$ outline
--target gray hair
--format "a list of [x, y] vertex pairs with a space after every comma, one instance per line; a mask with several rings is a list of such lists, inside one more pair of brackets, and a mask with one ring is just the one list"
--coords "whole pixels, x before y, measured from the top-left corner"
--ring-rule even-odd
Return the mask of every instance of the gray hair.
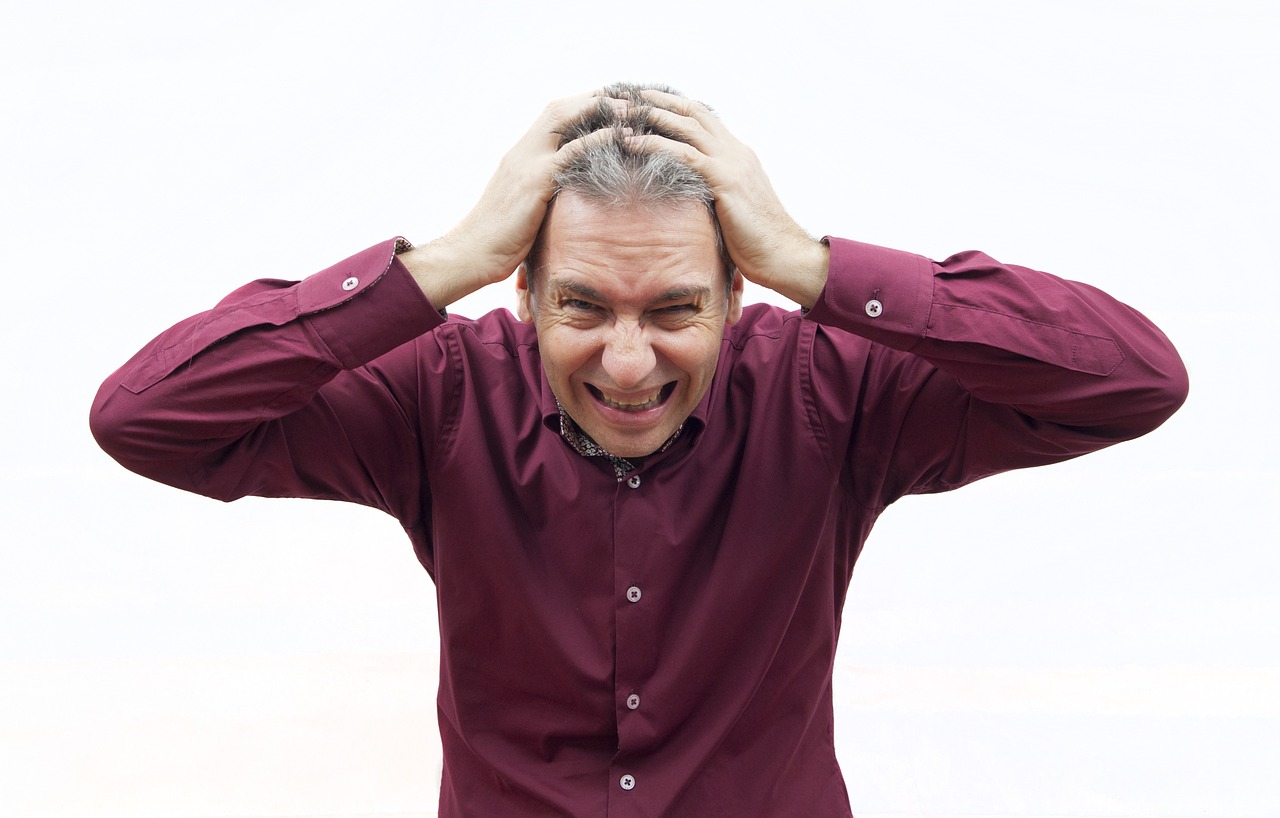
[[[728, 253], [716, 215], [714, 193], [704, 177], [674, 155], [665, 151], [641, 151], [628, 144], [624, 128], [637, 135], [655, 134], [682, 141], [678, 135], [662, 128], [648, 117], [653, 105], [640, 94], [644, 90], [654, 90], [679, 96], [684, 96], [669, 86], [654, 84], [615, 83], [605, 87], [599, 105], [559, 129], [560, 146], [601, 130], [612, 130], [612, 138], [598, 141], [580, 152], [553, 176], [558, 187], [549, 206], [548, 215], [560, 191], [569, 191], [592, 201], [611, 206], [649, 206], [679, 204], [690, 201], [701, 202], [707, 209], [715, 230], [718, 251], [726, 274], [726, 291], [731, 286], [735, 267]], [[541, 249], [543, 234], [540, 230], [526, 263], [532, 281]], [[628, 110], [620, 112], [607, 102], [609, 98], [625, 99], [633, 104]]]

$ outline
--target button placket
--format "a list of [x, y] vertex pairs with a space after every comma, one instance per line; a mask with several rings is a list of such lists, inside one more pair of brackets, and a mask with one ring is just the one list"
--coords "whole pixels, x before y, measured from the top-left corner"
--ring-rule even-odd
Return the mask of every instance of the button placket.
[[[646, 463], [644, 469], [631, 472], [618, 484], [614, 494], [614, 574], [616, 601], [613, 694], [615, 725], [617, 732], [618, 763], [613, 769], [612, 781], [619, 782], [628, 775], [631, 786], [636, 786], [637, 771], [622, 759], [650, 751], [649, 721], [641, 714], [642, 694], [658, 664], [654, 630], [661, 617], [660, 601], [665, 583], [655, 572], [651, 541], [652, 520], [661, 514], [662, 504], [645, 489], [649, 487], [650, 464]], [[619, 797], [623, 797], [628, 787], [612, 790]]]

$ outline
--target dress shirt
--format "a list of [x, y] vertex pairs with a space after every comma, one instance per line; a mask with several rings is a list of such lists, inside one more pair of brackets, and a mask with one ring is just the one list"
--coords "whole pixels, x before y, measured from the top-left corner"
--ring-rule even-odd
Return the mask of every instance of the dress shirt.
[[831, 818], [852, 814], [833, 740], [832, 671], [845, 595], [856, 558], [878, 514], [901, 495], [947, 490], [998, 471], [1059, 461], [1146, 433], [1164, 421], [1185, 398], [1186, 372], [1166, 337], [1141, 315], [1093, 288], [967, 252], [942, 261], [832, 238], [830, 280], [808, 314], [754, 304], [726, 331], [712, 385], [675, 440], [619, 479], [606, 456], [583, 456], [562, 435], [558, 406], [543, 374], [535, 330], [500, 309], [477, 320], [445, 318], [428, 303], [387, 241], [298, 283], [259, 280], [162, 334], [105, 382], [95, 402], [91, 426], [103, 447], [128, 468], [171, 485], [224, 500], [250, 495], [338, 499], [380, 508], [399, 519], [437, 588], [442, 655], [438, 702], [443, 749], [441, 818], [563, 816], [739, 816]]

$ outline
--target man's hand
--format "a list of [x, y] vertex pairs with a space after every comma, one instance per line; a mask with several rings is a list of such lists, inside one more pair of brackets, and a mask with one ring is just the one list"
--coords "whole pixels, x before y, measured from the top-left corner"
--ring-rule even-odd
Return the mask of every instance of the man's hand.
[[[506, 279], [526, 257], [544, 218], [548, 204], [555, 191], [554, 173], [571, 157], [595, 140], [611, 138], [611, 133], [602, 130], [559, 147], [561, 127], [601, 103], [602, 95], [597, 91], [557, 100], [549, 104], [524, 137], [504, 156], [479, 201], [461, 223], [441, 238], [399, 256], [433, 305], [440, 309], [487, 285]], [[624, 109], [622, 101], [606, 100]]]
[[773, 290], [807, 308], [813, 306], [826, 283], [829, 259], [828, 247], [812, 238], [786, 213], [753, 150], [735, 138], [711, 111], [694, 100], [647, 89], [642, 95], [655, 107], [649, 115], [652, 124], [677, 136], [677, 140], [654, 134], [628, 137], [640, 149], [664, 150], [678, 157], [705, 178], [715, 193], [716, 212], [731, 257], [746, 279]]

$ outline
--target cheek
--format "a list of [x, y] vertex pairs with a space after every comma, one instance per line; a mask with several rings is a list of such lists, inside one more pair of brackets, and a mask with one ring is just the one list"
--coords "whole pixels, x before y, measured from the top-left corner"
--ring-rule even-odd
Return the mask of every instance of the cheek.
[[658, 348], [661, 356], [666, 358], [677, 368], [693, 377], [710, 377], [718, 360], [720, 341], [719, 335], [708, 337], [705, 333], [685, 338], [672, 339]]
[[593, 333], [559, 327], [539, 334], [539, 342], [544, 368], [550, 373], [562, 378], [567, 378], [598, 356], [601, 345]]

